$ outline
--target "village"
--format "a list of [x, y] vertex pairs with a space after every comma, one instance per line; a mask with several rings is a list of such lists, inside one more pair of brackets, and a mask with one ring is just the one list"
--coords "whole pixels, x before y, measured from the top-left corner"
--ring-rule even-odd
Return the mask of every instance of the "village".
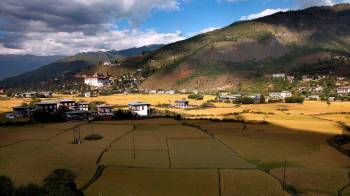
[[[189, 110], [198, 109], [210, 106], [213, 102], [234, 104], [237, 106], [247, 104], [291, 103], [303, 103], [305, 100], [310, 101], [324, 101], [329, 104], [336, 101], [349, 101], [350, 89], [348, 80], [344, 77], [336, 77], [336, 82], [331, 85], [325, 82], [328, 78], [325, 76], [309, 76], [305, 75], [298, 79], [294, 76], [283, 73], [275, 73], [270, 76], [272, 82], [279, 83], [286, 85], [294, 85], [294, 88], [288, 90], [274, 91], [270, 90], [266, 93], [262, 94], [256, 93], [234, 93], [227, 91], [221, 91], [214, 94], [215, 98], [202, 105], [202, 107], [196, 107], [190, 104], [190, 100], [201, 100], [206, 93], [198, 90], [188, 90], [184, 89], [180, 90], [170, 89], [165, 90], [155, 89], [137, 89], [139, 83], [138, 79], [131, 76], [124, 75], [117, 79], [112, 78], [98, 73], [91, 76], [78, 76], [83, 78], [83, 85], [87, 86], [89, 90], [71, 92], [71, 94], [81, 97], [88, 98], [100, 96], [103, 91], [110, 88], [115, 81], [129, 83], [125, 85], [133, 88], [125, 88], [119, 91], [119, 94], [170, 95], [182, 94], [188, 96], [180, 100], [176, 100], [172, 103], [166, 104], [166, 107], [175, 108], [180, 108]], [[40, 112], [53, 113], [59, 111], [63, 111], [65, 120], [83, 120], [87, 119], [92, 120], [98, 117], [108, 118], [113, 116], [116, 111], [121, 109], [130, 112], [133, 116], [143, 118], [152, 116], [151, 104], [141, 100], [128, 102], [128, 108], [116, 108], [112, 105], [109, 105], [102, 102], [99, 104], [94, 104], [87, 102], [81, 102], [70, 99], [53, 100], [55, 92], [45, 91], [43, 92], [33, 92], [15, 93], [14, 98], [33, 99], [34, 101], [29, 105], [25, 104], [14, 107], [12, 112], [6, 114], [6, 118], [10, 120], [22, 117], [30, 118], [35, 113]], [[49, 99], [41, 102], [40, 98]], [[331, 87], [324, 87], [323, 83]]]

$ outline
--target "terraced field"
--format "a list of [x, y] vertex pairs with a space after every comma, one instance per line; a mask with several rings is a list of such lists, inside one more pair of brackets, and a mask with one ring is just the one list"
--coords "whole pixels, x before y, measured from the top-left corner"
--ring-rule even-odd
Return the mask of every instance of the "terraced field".
[[[77, 180], [78, 187], [84, 188], [85, 194], [93, 196], [106, 195], [212, 195], [216, 196], [243, 195], [288, 195], [294, 191], [306, 195], [334, 195], [341, 194], [346, 195], [349, 189], [349, 173], [350, 159], [328, 145], [326, 141], [331, 135], [315, 132], [296, 130], [272, 124], [247, 124], [228, 122], [217, 122], [206, 120], [195, 120], [177, 121], [170, 119], [152, 119], [136, 121], [111, 121], [87, 123], [70, 123], [52, 124], [18, 127], [0, 127], [0, 175], [7, 175], [14, 179], [16, 184], [25, 184], [31, 182], [40, 183], [43, 178], [53, 170], [59, 168], [71, 169], [80, 175]], [[76, 128], [80, 129], [81, 139], [92, 132], [102, 135], [103, 139], [95, 141], [83, 141], [81, 145], [72, 144], [73, 138], [73, 132]], [[97, 171], [102, 172], [94, 180], [93, 177]]]

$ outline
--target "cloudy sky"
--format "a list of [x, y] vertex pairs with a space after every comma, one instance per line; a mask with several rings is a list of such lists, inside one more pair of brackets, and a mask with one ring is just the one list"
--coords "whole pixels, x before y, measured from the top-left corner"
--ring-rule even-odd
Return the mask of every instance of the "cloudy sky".
[[344, 2], [350, 2], [350, 0], [0, 0], [0, 54], [23, 54], [46, 55], [71, 55], [81, 52], [117, 49], [117, 50], [153, 44], [164, 44], [184, 39], [194, 35], [228, 25], [235, 21], [248, 20], [267, 15], [280, 11], [303, 8], [318, 5], [331, 5]]

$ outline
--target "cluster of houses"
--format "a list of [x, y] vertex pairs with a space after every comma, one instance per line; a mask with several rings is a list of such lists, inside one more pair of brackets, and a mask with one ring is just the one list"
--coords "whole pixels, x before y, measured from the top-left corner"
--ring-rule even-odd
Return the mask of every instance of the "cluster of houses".
[[[235, 103], [236, 101], [237, 100], [243, 97], [247, 97], [253, 99], [255, 103], [260, 103], [262, 95], [260, 94], [254, 94], [245, 96], [240, 94], [234, 94], [222, 93], [218, 96], [217, 100], [220, 102], [231, 103]], [[279, 92], [272, 92], [268, 94], [270, 95], [263, 98], [265, 98], [265, 102], [267, 102], [270, 100], [284, 100], [289, 97], [292, 97], [292, 93], [288, 91], [283, 91]]]
[[[65, 112], [64, 114], [67, 120], [86, 120], [84, 119], [93, 120], [96, 116], [103, 117], [110, 117], [114, 115], [114, 107], [106, 104], [96, 105], [95, 108], [91, 108], [90, 102], [77, 102], [73, 100], [67, 99], [52, 101], [43, 101], [35, 103], [33, 106], [23, 106], [13, 107], [13, 112], [6, 115], [7, 119], [14, 119], [18, 117], [31, 117], [35, 111], [47, 112], [51, 113], [56, 112], [63, 107]], [[140, 102], [131, 102], [127, 105], [130, 112], [137, 116], [146, 117], [151, 115], [151, 105], [146, 102]], [[178, 100], [174, 102], [174, 107], [183, 109], [190, 108], [189, 101], [185, 100]]]
[[[65, 116], [67, 120], [74, 120], [93, 119], [98, 116], [103, 117], [113, 116], [114, 107], [110, 105], [103, 104], [95, 106], [97, 108], [93, 110], [90, 106], [90, 103], [86, 102], [75, 102], [74, 100], [64, 99], [65, 100], [51, 101], [43, 101], [35, 103], [33, 106], [23, 106], [13, 107], [13, 112], [6, 115], [7, 119], [14, 119], [18, 117], [30, 117], [35, 111], [48, 112], [57, 112], [61, 108], [65, 108]], [[132, 102], [128, 104], [129, 110], [134, 114], [142, 117], [151, 115], [151, 107], [149, 103], [141, 102]]]
[[17, 93], [15, 96], [15, 97], [20, 98], [51, 98], [53, 97], [53, 93], [49, 91], [45, 92], [31, 92]]

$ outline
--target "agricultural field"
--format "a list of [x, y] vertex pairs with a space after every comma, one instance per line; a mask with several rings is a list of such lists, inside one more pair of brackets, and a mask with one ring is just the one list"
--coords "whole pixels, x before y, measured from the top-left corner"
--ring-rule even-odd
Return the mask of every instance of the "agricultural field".
[[[209, 120], [182, 120], [178, 121], [171, 119], [150, 119], [134, 121], [112, 121], [82, 122], [51, 124], [41, 124], [17, 127], [0, 127], [0, 175], [9, 175], [17, 185], [33, 182], [38, 183], [53, 170], [59, 168], [69, 169], [79, 174], [76, 183], [88, 196], [111, 195], [212, 195], [216, 196], [243, 195], [288, 195], [295, 193], [302, 195], [345, 195], [349, 192], [350, 184], [349, 174], [350, 158], [330, 146], [325, 142], [333, 135], [320, 131], [309, 131], [295, 130], [291, 128], [270, 123], [217, 122]], [[90, 134], [99, 134], [104, 138], [94, 141], [88, 141], [83, 138]], [[73, 144], [76, 130], [80, 130], [82, 144]], [[92, 178], [101, 167], [103, 172], [96, 178]], [[301, 120], [297, 117], [288, 120]]]

